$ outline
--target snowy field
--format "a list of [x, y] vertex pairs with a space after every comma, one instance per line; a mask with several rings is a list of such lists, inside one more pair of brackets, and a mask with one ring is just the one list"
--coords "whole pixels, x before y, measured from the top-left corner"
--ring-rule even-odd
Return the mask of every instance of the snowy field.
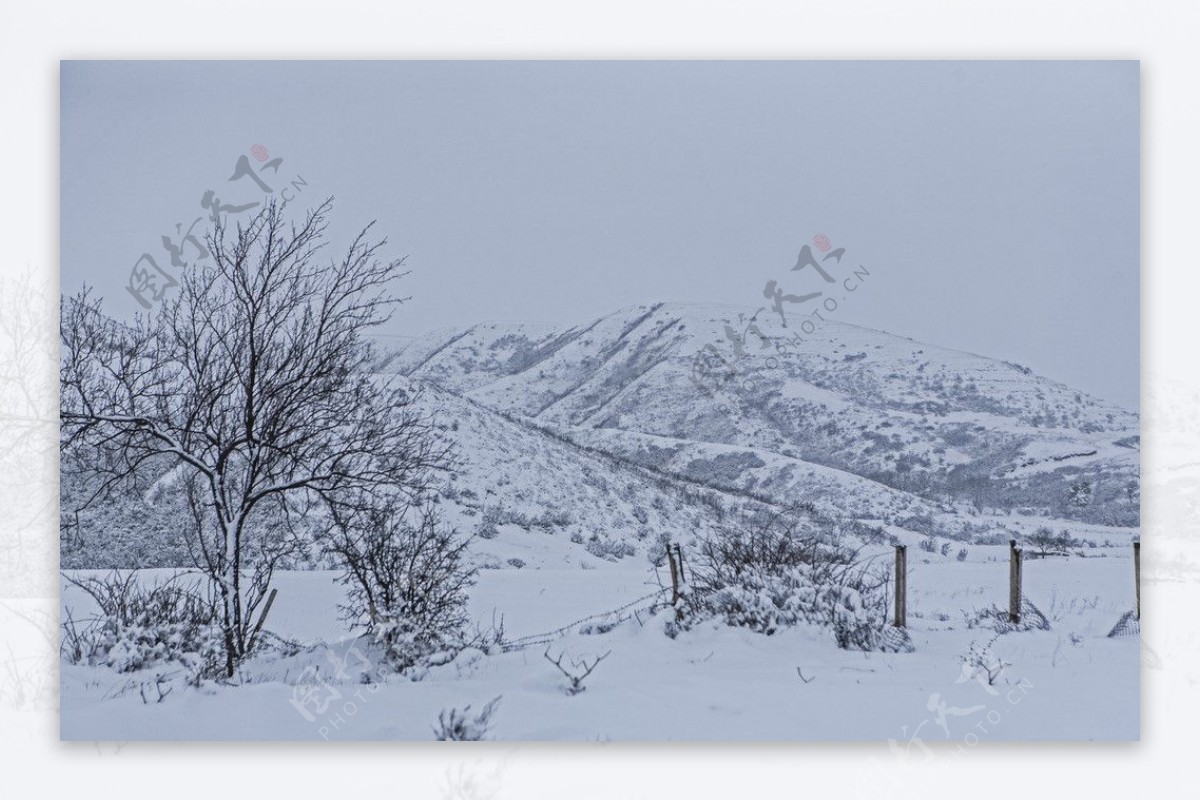
[[[768, 636], [709, 622], [671, 639], [664, 632], [671, 608], [650, 609], [659, 582], [642, 556], [612, 562], [590, 558], [580, 546], [536, 534], [488, 542], [495, 554], [522, 553], [530, 567], [482, 570], [471, 592], [471, 613], [485, 629], [502, 617], [508, 649], [469, 650], [417, 680], [383, 676], [337, 616], [343, 589], [330, 572], [290, 572], [277, 576], [279, 594], [266, 628], [307, 647], [294, 656], [258, 657], [247, 663], [236, 683], [188, 686], [168, 669], [119, 674], [107, 668], [62, 664], [61, 737], [72, 740], [217, 739], [430, 740], [442, 711], [471, 705], [471, 716], [500, 696], [487, 738], [505, 740], [894, 740], [894, 749], [919, 752], [927, 742], [1031, 739], [1126, 740], [1139, 737], [1139, 636], [1107, 636], [1134, 603], [1132, 553], [1127, 544], [1025, 563], [1025, 597], [1047, 617], [1051, 629], [1003, 633], [968, 625], [968, 616], [990, 605], [1007, 606], [1007, 546], [970, 546], [966, 561], [909, 548], [908, 622], [914, 653], [873, 653], [839, 650], [828, 630], [804, 625]], [[584, 681], [585, 691], [569, 696], [564, 675], [544, 657], [546, 650], [565, 665], [609, 654]], [[1000, 665], [992, 683], [963, 661], [970, 649], [987, 646]], [[64, 580], [62, 601], [76, 619], [92, 614], [91, 599]], [[171, 571], [143, 571], [143, 580], [162, 580]], [[602, 614], [642, 599], [617, 615]]]

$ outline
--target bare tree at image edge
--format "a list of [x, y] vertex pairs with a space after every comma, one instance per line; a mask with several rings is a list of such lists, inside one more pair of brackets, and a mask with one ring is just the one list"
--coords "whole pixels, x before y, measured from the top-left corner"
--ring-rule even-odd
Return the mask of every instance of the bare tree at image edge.
[[397, 380], [371, 375], [374, 354], [365, 334], [387, 321], [401, 302], [390, 287], [403, 273], [403, 261], [382, 261], [378, 256], [386, 241], [369, 242], [370, 224], [359, 233], [341, 259], [321, 261], [332, 198], [293, 223], [286, 220], [283, 205], [271, 203], [249, 221], [232, 229], [218, 222], [206, 238], [212, 261], [181, 276], [179, 290], [154, 316], [140, 315], [128, 326], [107, 318], [89, 288], [61, 302], [61, 450], [92, 482], [84, 506], [149, 475], [157, 478], [172, 470], [186, 488], [194, 519], [190, 533], [197, 565], [212, 580], [218, 592], [228, 675], [246, 655], [253, 639], [253, 614], [263, 601], [292, 520], [305, 508], [334, 506], [349, 498], [356, 505], [397, 496], [419, 499], [427, 492], [435, 471], [448, 464], [449, 452], [430, 419], [416, 411], [414, 391]]

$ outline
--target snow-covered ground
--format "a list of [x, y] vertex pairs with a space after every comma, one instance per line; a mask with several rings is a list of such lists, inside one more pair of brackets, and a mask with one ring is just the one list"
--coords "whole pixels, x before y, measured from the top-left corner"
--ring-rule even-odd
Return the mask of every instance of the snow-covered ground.
[[[186, 686], [166, 669], [123, 675], [106, 668], [62, 664], [61, 737], [74, 740], [198, 739], [430, 740], [441, 712], [470, 705], [471, 717], [499, 696], [488, 738], [516, 740], [895, 740], [894, 749], [916, 753], [928, 742], [1033, 739], [1136, 739], [1139, 734], [1139, 637], [1107, 637], [1117, 620], [1134, 607], [1133, 570], [1129, 545], [1086, 550], [1087, 556], [1031, 560], [1025, 567], [1025, 596], [1049, 618], [1051, 630], [1005, 633], [967, 626], [968, 614], [1007, 601], [1007, 546], [970, 546], [966, 561], [909, 548], [909, 629], [916, 650], [911, 653], [868, 653], [838, 650], [828, 630], [804, 625], [769, 636], [710, 623], [670, 638], [662, 631], [671, 609], [651, 613], [647, 596], [659, 587], [653, 570], [641, 555], [612, 562], [594, 558], [580, 545], [538, 534], [523, 538], [507, 530], [483, 544], [495, 559], [541, 552], [526, 568], [483, 569], [471, 593], [471, 613], [485, 628], [502, 617], [507, 642], [535, 644], [487, 654], [471, 649], [417, 681], [378, 675], [337, 615], [342, 589], [330, 572], [290, 572], [277, 576], [279, 596], [266, 627], [312, 647], [293, 657], [259, 657], [247, 664], [238, 683]], [[585, 681], [586, 691], [568, 696], [563, 674], [543, 656], [546, 650], [565, 665], [609, 654]], [[965, 666], [964, 655], [989, 643], [991, 656], [1006, 663], [993, 683]], [[76, 618], [88, 615], [90, 598], [64, 582], [63, 602]], [[158, 674], [171, 689], [160, 703], [155, 686]], [[639, 600], [621, 614], [580, 621]], [[170, 571], [144, 571], [144, 580], [162, 579]]]

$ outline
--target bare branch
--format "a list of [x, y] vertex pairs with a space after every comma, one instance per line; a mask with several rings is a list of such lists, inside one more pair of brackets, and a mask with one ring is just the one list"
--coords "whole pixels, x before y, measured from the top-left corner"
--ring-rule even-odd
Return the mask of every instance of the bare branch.
[[[561, 653], [557, 659], [551, 658], [549, 654], [549, 647], [543, 654], [545, 659], [555, 666], [569, 681], [567, 693], [573, 696], [587, 689], [582, 683], [605, 658], [611, 654], [611, 650], [596, 658], [590, 666], [585, 659], [573, 661], [574, 672], [563, 667], [562, 662], [565, 652]], [[579, 674], [579, 670], [584, 671]]]

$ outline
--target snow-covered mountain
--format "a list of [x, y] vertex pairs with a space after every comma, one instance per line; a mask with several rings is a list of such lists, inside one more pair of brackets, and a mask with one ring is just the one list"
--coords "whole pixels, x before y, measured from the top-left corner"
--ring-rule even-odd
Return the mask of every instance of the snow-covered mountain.
[[714, 487], [751, 494], [779, 504], [811, 503], [852, 516], [898, 523], [906, 519], [993, 509], [1118, 526], [1138, 525], [1138, 415], [1012, 364], [831, 320], [804, 334], [796, 317], [785, 328], [779, 317], [733, 307], [656, 304], [626, 309], [575, 327], [517, 323], [488, 323], [425, 335], [392, 352], [381, 369], [411, 376], [516, 419], [535, 423], [575, 442], [629, 461]]

